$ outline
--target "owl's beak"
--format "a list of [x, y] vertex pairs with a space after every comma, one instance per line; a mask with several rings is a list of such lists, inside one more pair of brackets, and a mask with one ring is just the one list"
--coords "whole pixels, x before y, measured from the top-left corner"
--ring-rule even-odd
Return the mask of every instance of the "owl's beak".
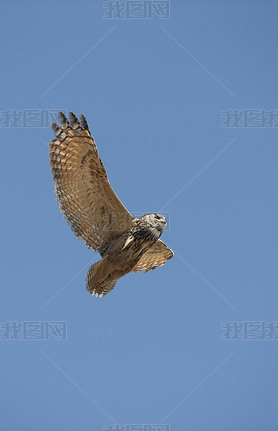
[[165, 228], [167, 224], [167, 221], [165, 220], [161, 220], [160, 223], [160, 227], [158, 227], [158, 231], [159, 230], [162, 232]]

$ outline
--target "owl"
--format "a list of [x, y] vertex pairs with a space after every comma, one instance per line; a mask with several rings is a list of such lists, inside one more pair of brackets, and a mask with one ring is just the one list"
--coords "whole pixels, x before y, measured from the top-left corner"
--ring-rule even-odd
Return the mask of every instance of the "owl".
[[95, 142], [91, 134], [85, 117], [81, 114], [80, 122], [73, 113], [69, 113], [69, 120], [61, 111], [58, 118], [62, 126], [52, 123], [52, 128], [56, 137], [49, 145], [50, 150], [49, 155], [57, 199], [60, 204], [60, 208], [76, 236], [82, 239], [88, 247], [100, 253], [101, 259], [89, 268], [86, 280], [86, 288], [89, 293], [98, 297], [103, 297], [115, 287], [117, 280], [130, 272], [148, 271], [163, 265], [174, 256], [173, 252], [159, 239], [166, 225], [166, 219], [160, 214], [147, 214], [140, 217], [133, 217], [124, 206], [115, 193], [110, 184], [103, 164], [99, 156]]

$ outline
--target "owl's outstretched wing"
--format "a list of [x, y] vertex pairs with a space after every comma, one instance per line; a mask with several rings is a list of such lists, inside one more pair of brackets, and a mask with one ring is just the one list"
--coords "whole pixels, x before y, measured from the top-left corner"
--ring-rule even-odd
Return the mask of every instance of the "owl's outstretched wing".
[[145, 252], [135, 266], [133, 267], [132, 272], [136, 273], [142, 270], [146, 272], [152, 269], [152, 270], [159, 266], [164, 265], [167, 261], [167, 260], [171, 259], [174, 255], [173, 251], [166, 246], [160, 239]]
[[52, 122], [53, 130], [57, 139], [50, 142], [50, 163], [54, 180], [56, 184], [55, 189], [57, 199], [60, 203], [60, 208], [77, 237], [82, 238], [87, 246], [103, 254], [109, 243], [130, 228], [133, 218], [121, 202], [113, 190], [108, 180], [106, 172], [98, 153], [96, 146], [88, 127], [85, 117], [81, 114], [80, 123], [74, 114], [69, 114], [69, 121], [63, 113], [59, 113], [59, 119], [61, 123], [61, 127]]

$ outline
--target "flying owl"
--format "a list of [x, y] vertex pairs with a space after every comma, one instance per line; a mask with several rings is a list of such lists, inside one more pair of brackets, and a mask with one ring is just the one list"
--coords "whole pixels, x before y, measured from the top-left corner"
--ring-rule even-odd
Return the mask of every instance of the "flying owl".
[[93, 295], [102, 297], [111, 291], [119, 278], [130, 272], [148, 271], [164, 264], [173, 256], [173, 252], [159, 239], [166, 225], [166, 220], [161, 214], [148, 214], [138, 218], [133, 217], [122, 204], [110, 185], [107, 174], [84, 116], [80, 115], [80, 122], [73, 113], [69, 113], [69, 121], [61, 111], [58, 116], [62, 126], [52, 123], [52, 127], [56, 138], [49, 143], [50, 153], [50, 163], [55, 184], [55, 191], [60, 204], [60, 208], [76, 236], [84, 241], [87, 246], [100, 253], [102, 259], [89, 268], [86, 280], [86, 289]]

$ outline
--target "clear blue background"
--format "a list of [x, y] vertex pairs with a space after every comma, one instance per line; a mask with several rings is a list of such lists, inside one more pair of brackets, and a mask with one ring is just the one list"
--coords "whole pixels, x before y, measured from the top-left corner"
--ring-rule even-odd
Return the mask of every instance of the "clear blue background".
[[[1, 60], [0, 109], [62, 109], [85, 114], [114, 189], [131, 213], [168, 212], [169, 226], [162, 239], [177, 253], [165, 266], [149, 273], [130, 274], [119, 281], [113, 292], [103, 299], [92, 298], [85, 290], [86, 272], [90, 261], [95, 262], [100, 257], [77, 240], [59, 211], [49, 166], [47, 142], [54, 137], [49, 127], [1, 127], [1, 296], [0, 311], [1, 321], [67, 321], [68, 340], [0, 340], [1, 408], [1, 431], [100, 430], [108, 424], [158, 424], [162, 419], [172, 430], [237, 431], [278, 430], [277, 400], [277, 341], [222, 340], [221, 323], [229, 321], [277, 321], [278, 286], [277, 279], [277, 128], [222, 128], [221, 112], [230, 109], [277, 109], [277, 1], [171, 1], [171, 19], [129, 20], [102, 19], [105, 12], [102, 2], [50, 1], [1, 1]], [[172, 199], [188, 183], [182, 192]]]

